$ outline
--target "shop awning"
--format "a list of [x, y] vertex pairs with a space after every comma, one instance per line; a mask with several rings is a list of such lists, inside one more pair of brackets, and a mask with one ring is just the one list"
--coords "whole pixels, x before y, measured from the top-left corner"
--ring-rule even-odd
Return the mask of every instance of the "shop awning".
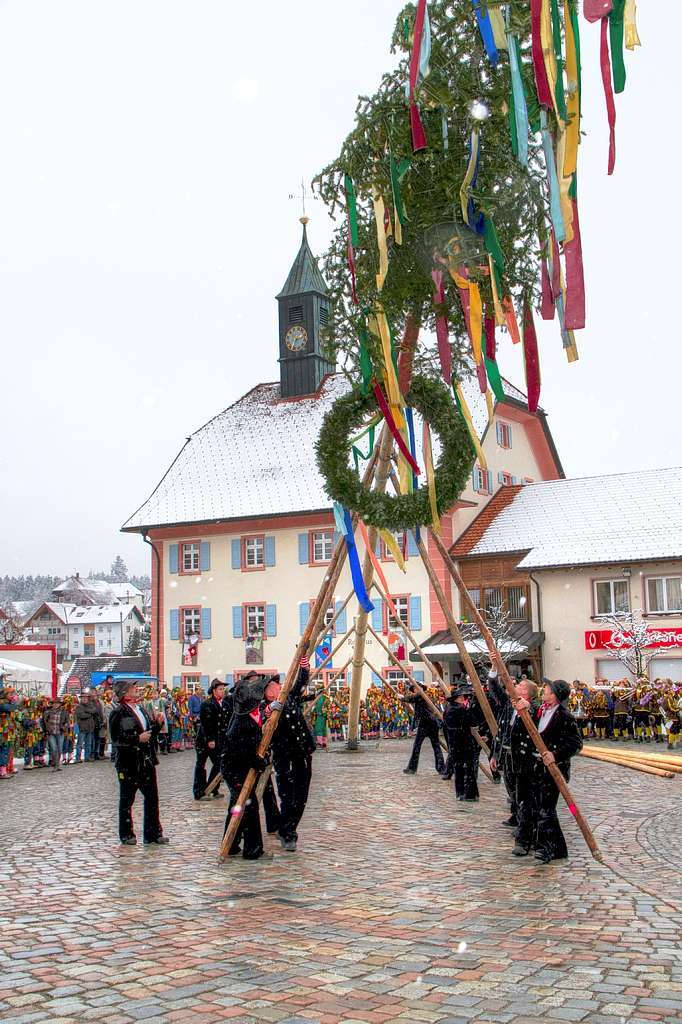
[[[510, 640], [500, 645], [500, 651], [507, 661], [525, 657], [539, 650], [545, 639], [545, 632], [534, 632], [528, 623], [515, 623], [509, 627], [512, 635]], [[460, 661], [459, 652], [446, 629], [435, 633], [422, 644], [422, 648], [428, 657], [437, 660]], [[478, 635], [467, 640], [465, 645], [468, 653], [472, 655], [487, 655], [487, 648], [482, 638]], [[417, 662], [422, 659], [417, 651], [410, 651], [409, 661]]]

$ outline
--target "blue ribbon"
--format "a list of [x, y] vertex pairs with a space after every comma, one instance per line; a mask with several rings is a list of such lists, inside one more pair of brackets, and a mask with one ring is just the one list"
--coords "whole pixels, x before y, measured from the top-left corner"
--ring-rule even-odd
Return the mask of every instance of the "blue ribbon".
[[338, 532], [341, 536], [346, 536], [346, 526], [343, 507], [339, 502], [334, 502], [333, 509], [336, 527]]
[[360, 605], [364, 612], [368, 613], [374, 610], [374, 606], [367, 593], [361, 568], [354, 536], [351, 516], [349, 510], [344, 507], [343, 511], [345, 528], [346, 528], [345, 537], [351, 574], [354, 590]]
[[566, 236], [565, 227], [561, 207], [559, 185], [551, 137], [547, 125], [547, 114], [543, 107], [540, 114], [541, 120], [541, 131], [542, 141], [550, 192], [550, 212], [555, 235], [557, 242], [564, 241]]
[[472, 0], [473, 5], [476, 16], [481, 37], [489, 59], [493, 67], [497, 67], [499, 56], [495, 41], [492, 27], [487, 10], [483, 11], [481, 7], [481, 0]]
[[[469, 195], [467, 203], [467, 217], [468, 225], [476, 234], [483, 235], [485, 219], [481, 212], [476, 210], [473, 198]], [[476, 152], [474, 171], [469, 187], [469, 191], [476, 187], [480, 163], [481, 142], [479, 134]], [[473, 153], [474, 137], [474, 132], [472, 132], [469, 138], [469, 159]]]
[[[410, 407], [405, 407], [405, 413], [408, 429], [409, 441], [410, 450], [413, 458], [417, 462], [416, 454], [413, 411]], [[419, 484], [417, 476], [413, 469], [412, 474], [413, 491], [414, 490], [418, 489]]]
[[514, 108], [518, 146], [518, 160], [525, 168], [528, 164], [528, 143], [529, 125], [526, 98], [520, 68], [518, 42], [515, 36], [507, 34], [508, 47]]

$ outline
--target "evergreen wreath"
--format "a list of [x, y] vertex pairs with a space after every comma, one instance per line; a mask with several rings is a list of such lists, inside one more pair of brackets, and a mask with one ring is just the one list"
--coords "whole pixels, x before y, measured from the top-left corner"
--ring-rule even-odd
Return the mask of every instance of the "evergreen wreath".
[[[316, 446], [318, 466], [325, 480], [327, 493], [331, 499], [358, 513], [367, 524], [394, 532], [430, 524], [432, 519], [427, 486], [420, 487], [411, 494], [394, 496], [365, 489], [358, 476], [349, 464], [351, 450], [350, 435], [362, 427], [366, 414], [376, 414], [378, 407], [373, 391], [363, 395], [358, 388], [338, 399], [325, 417]], [[452, 507], [465, 487], [471, 469], [474, 451], [465, 422], [456, 409], [448, 389], [439, 381], [420, 375], [413, 377], [409, 392], [405, 397], [406, 404], [418, 411], [440, 439], [441, 455], [434, 469], [437, 507], [440, 515]]]

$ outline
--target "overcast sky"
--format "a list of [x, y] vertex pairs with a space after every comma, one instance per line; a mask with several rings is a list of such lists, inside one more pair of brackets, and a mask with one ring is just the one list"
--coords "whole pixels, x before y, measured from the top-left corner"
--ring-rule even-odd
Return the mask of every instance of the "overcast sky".
[[[259, 5], [220, 0], [0, 0], [0, 343], [3, 347], [0, 575], [106, 568], [120, 551], [133, 571], [148, 571], [149, 559], [141, 538], [118, 534], [121, 524], [144, 501], [190, 433], [258, 382], [277, 378], [276, 295], [299, 245], [299, 206], [287, 197], [331, 158], [352, 124], [356, 95], [373, 90], [388, 60], [389, 37], [401, 0], [344, 0], [343, 5], [315, 0], [261, 0]], [[627, 56], [628, 88], [617, 100], [617, 167], [607, 179], [607, 130], [598, 62], [598, 28], [581, 20], [585, 93], [580, 182], [582, 231], [587, 279], [588, 327], [578, 334], [581, 362], [567, 365], [555, 324], [541, 326], [542, 397], [567, 475], [587, 475], [679, 464], [680, 452], [679, 203], [675, 42], [682, 34], [682, 5], [673, 0], [638, 5], [642, 49]], [[316, 253], [323, 251], [331, 228], [322, 204], [312, 203], [309, 234]], [[499, 361], [510, 379], [523, 385], [521, 356], [505, 335]]]

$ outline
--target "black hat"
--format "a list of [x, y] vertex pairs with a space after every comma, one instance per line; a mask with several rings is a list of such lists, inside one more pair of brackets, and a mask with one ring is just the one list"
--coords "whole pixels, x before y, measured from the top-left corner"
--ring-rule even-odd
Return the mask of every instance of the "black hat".
[[226, 686], [225, 681], [220, 679], [216, 677], [211, 682], [208, 689], [208, 693], [210, 694], [218, 687], [222, 686]]
[[247, 676], [243, 677], [236, 686], [234, 692], [234, 709], [237, 714], [246, 714], [258, 707], [264, 697], [264, 692], [267, 682], [264, 676], [254, 672], [250, 672]]
[[452, 688], [449, 699], [455, 699], [464, 696], [469, 697], [473, 696], [473, 690], [469, 685], [463, 684]]
[[571, 691], [569, 684], [564, 679], [559, 679], [555, 680], [546, 680], [546, 685], [548, 685], [560, 703], [564, 703], [569, 698]]

